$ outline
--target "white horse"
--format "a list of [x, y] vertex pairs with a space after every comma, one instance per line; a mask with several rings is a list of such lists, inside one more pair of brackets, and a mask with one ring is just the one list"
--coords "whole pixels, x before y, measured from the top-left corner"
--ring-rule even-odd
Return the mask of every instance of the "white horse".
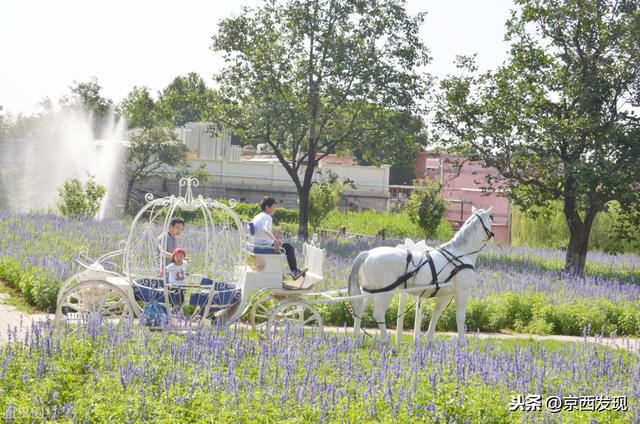
[[[427, 333], [427, 342], [433, 341], [436, 325], [444, 309], [451, 299], [455, 296], [456, 310], [456, 319], [459, 343], [464, 342], [466, 309], [471, 287], [475, 280], [475, 263], [480, 252], [493, 236], [491, 229], [493, 217], [490, 213], [492, 208], [485, 210], [473, 208], [471, 215], [455, 235], [451, 241], [436, 248], [428, 248], [423, 241], [414, 245], [408, 238], [405, 242], [405, 248], [393, 247], [379, 247], [360, 253], [355, 259], [349, 278], [349, 296], [358, 296], [364, 291], [375, 295], [373, 315], [381, 331], [382, 341], [389, 342], [385, 321], [385, 313], [396, 290], [421, 286], [426, 286], [425, 290], [410, 291], [412, 295], [426, 297], [435, 296], [435, 305]], [[359, 336], [362, 315], [371, 297], [351, 300], [354, 316], [354, 335]], [[402, 276], [411, 275], [408, 280], [402, 282]]]

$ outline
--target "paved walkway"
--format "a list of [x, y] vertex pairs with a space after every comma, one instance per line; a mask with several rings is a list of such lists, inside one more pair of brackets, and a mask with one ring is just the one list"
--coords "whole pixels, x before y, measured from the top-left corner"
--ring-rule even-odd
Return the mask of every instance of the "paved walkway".
[[46, 318], [47, 314], [29, 314], [19, 311], [17, 311], [15, 307], [5, 304], [4, 302], [10, 295], [6, 293], [0, 293], [0, 341], [6, 341], [8, 337], [8, 328], [17, 329], [18, 336], [22, 336], [27, 328], [31, 327], [32, 322]]

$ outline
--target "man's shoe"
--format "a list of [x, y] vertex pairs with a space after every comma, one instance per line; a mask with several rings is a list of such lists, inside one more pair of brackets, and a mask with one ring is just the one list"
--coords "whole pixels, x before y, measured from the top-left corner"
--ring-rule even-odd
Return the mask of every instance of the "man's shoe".
[[306, 273], [308, 270], [308, 268], [304, 268], [303, 270], [296, 270], [291, 272], [291, 275], [294, 281], [301, 277], [304, 277]]

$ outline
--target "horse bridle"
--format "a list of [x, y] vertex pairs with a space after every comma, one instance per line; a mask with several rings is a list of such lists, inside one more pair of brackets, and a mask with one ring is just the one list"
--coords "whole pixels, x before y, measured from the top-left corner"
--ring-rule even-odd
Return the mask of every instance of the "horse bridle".
[[484, 248], [489, 240], [495, 236], [493, 232], [487, 228], [482, 219], [480, 215], [476, 212], [473, 214], [479, 219], [483, 229], [487, 237], [484, 241], [483, 245], [477, 250], [469, 252], [456, 256], [447, 250], [441, 247], [436, 247], [435, 250], [439, 251], [446, 258], [448, 262], [438, 273], [438, 274], [450, 263], [454, 263], [454, 261], [459, 261], [461, 264], [460, 258], [481, 252]]
[[474, 214], [480, 221], [487, 238], [488, 239], [484, 240], [485, 242], [489, 241], [492, 237], [495, 237], [494, 233], [486, 227], [480, 215], [476, 212]]

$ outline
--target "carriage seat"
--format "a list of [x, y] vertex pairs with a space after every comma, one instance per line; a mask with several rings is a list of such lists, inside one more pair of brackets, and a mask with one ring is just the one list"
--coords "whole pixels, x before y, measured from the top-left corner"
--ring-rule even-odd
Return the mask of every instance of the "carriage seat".
[[[138, 301], [148, 302], [155, 299], [158, 303], [165, 303], [164, 286], [164, 280], [159, 278], [140, 278], [133, 281], [134, 298]], [[180, 291], [177, 289], [171, 289], [168, 294], [169, 302], [174, 305], [182, 303], [182, 299]]]
[[[189, 304], [203, 308], [207, 303], [211, 292], [212, 297], [210, 309], [210, 313], [214, 313], [224, 309], [238, 302], [242, 296], [240, 290], [234, 283], [216, 282], [208, 278], [202, 278], [200, 284], [204, 289], [190, 293], [189, 300]], [[141, 278], [135, 280], [133, 286], [135, 298], [138, 301], [147, 302], [155, 300], [162, 305], [165, 303], [164, 287], [164, 280], [157, 278]], [[168, 292], [169, 301], [173, 306], [185, 304], [185, 289], [177, 287], [173, 287]], [[202, 308], [199, 313], [201, 315], [205, 312]], [[214, 286], [212, 292], [211, 289], [212, 285]]]
[[253, 244], [248, 244], [247, 247], [247, 251], [254, 254], [271, 254], [276, 255], [281, 253], [275, 251], [272, 247], [262, 247], [256, 246]]
[[[281, 253], [275, 251], [272, 247], [266, 246], [257, 246], [251, 242], [247, 244], [247, 251], [254, 254], [269, 254], [276, 255]], [[246, 222], [244, 223], [247, 233], [251, 235], [251, 236], [255, 235], [255, 228], [253, 222]]]

